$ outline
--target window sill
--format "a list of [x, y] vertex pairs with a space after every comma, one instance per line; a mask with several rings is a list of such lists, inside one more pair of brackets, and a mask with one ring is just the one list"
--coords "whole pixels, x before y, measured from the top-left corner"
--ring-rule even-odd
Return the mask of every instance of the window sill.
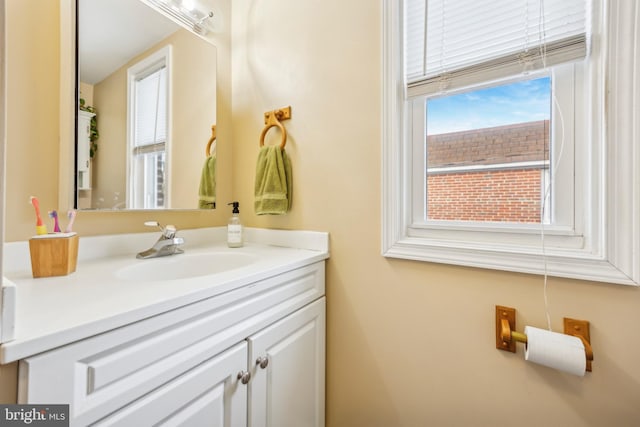
[[509, 248], [505, 245], [493, 245], [489, 247], [485, 244], [469, 244], [453, 246], [449, 243], [427, 242], [424, 238], [406, 237], [395, 242], [382, 254], [387, 258], [396, 258], [490, 269], [541, 275], [545, 273], [545, 259], [546, 257], [546, 273], [551, 276], [628, 285], [639, 285], [633, 279], [606, 260], [600, 257], [574, 251], [566, 251], [566, 253], [547, 253], [544, 257], [540, 250], [538, 253], [525, 252], [521, 246], [515, 245]]

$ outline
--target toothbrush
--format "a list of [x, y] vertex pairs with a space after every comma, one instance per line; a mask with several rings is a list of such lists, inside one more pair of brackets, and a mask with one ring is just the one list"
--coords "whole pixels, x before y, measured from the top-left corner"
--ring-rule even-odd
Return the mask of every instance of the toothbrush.
[[67, 226], [65, 230], [66, 233], [68, 233], [72, 232], [72, 227], [77, 213], [76, 210], [69, 210], [67, 214], [69, 221]]
[[54, 232], [56, 233], [60, 233], [61, 231], [60, 227], [59, 226], [58, 215], [56, 210], [51, 210], [53, 211], [48, 212], [48, 216], [54, 220]]
[[36, 222], [36, 233], [39, 235], [43, 235], [47, 234], [47, 230], [46, 226], [43, 222], [40, 214], [39, 203], [38, 199], [36, 197], [32, 196], [31, 195], [30, 200], [31, 203], [34, 207], [37, 221]]

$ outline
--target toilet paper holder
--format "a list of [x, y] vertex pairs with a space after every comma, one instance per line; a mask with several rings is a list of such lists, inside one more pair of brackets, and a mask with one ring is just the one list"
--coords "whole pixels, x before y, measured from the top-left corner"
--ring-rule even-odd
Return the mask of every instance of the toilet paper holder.
[[[516, 342], [527, 343], [527, 337], [524, 333], [516, 332], [516, 312], [515, 308], [500, 306], [496, 305], [495, 319], [496, 321], [496, 348], [500, 350], [516, 353]], [[580, 320], [568, 318], [564, 318], [564, 333], [570, 335], [580, 338], [584, 345], [586, 357], [586, 371], [592, 372], [591, 362], [594, 360], [593, 351], [590, 343], [589, 322], [584, 320]]]

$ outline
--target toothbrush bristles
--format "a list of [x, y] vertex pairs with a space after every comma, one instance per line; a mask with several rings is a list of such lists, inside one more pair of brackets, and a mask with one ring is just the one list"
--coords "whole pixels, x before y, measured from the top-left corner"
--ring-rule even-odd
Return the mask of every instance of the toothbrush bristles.
[[65, 232], [69, 233], [73, 231], [72, 230], [73, 225], [76, 215], [76, 210], [72, 210], [74, 209], [67, 211], [67, 216], [69, 220], [68, 224], [65, 230]]
[[48, 216], [54, 220], [54, 232], [58, 233], [62, 231], [61, 230], [59, 226], [59, 224], [57, 212], [56, 210], [53, 210], [48, 212]]

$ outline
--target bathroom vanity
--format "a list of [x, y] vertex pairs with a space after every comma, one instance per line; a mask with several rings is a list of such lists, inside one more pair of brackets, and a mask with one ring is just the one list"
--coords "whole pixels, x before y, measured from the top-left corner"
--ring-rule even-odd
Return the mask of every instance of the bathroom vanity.
[[[324, 426], [325, 340], [325, 260], [329, 257], [327, 233], [246, 229], [248, 244], [235, 250], [211, 241], [224, 242], [224, 228], [178, 232], [185, 238], [185, 254], [148, 260], [136, 260], [132, 255], [147, 244], [137, 234], [135, 239], [125, 236], [124, 250], [110, 249], [121, 235], [80, 239], [80, 256], [76, 273], [58, 278], [32, 279], [28, 273], [8, 270], [7, 275], [16, 285], [17, 295], [15, 340], [0, 345], [0, 362], [19, 361], [19, 403], [70, 403], [71, 426], [124, 426], [161, 425], [208, 426]], [[9, 260], [19, 264], [18, 255], [8, 255]], [[5, 252], [20, 253], [19, 244]]]

